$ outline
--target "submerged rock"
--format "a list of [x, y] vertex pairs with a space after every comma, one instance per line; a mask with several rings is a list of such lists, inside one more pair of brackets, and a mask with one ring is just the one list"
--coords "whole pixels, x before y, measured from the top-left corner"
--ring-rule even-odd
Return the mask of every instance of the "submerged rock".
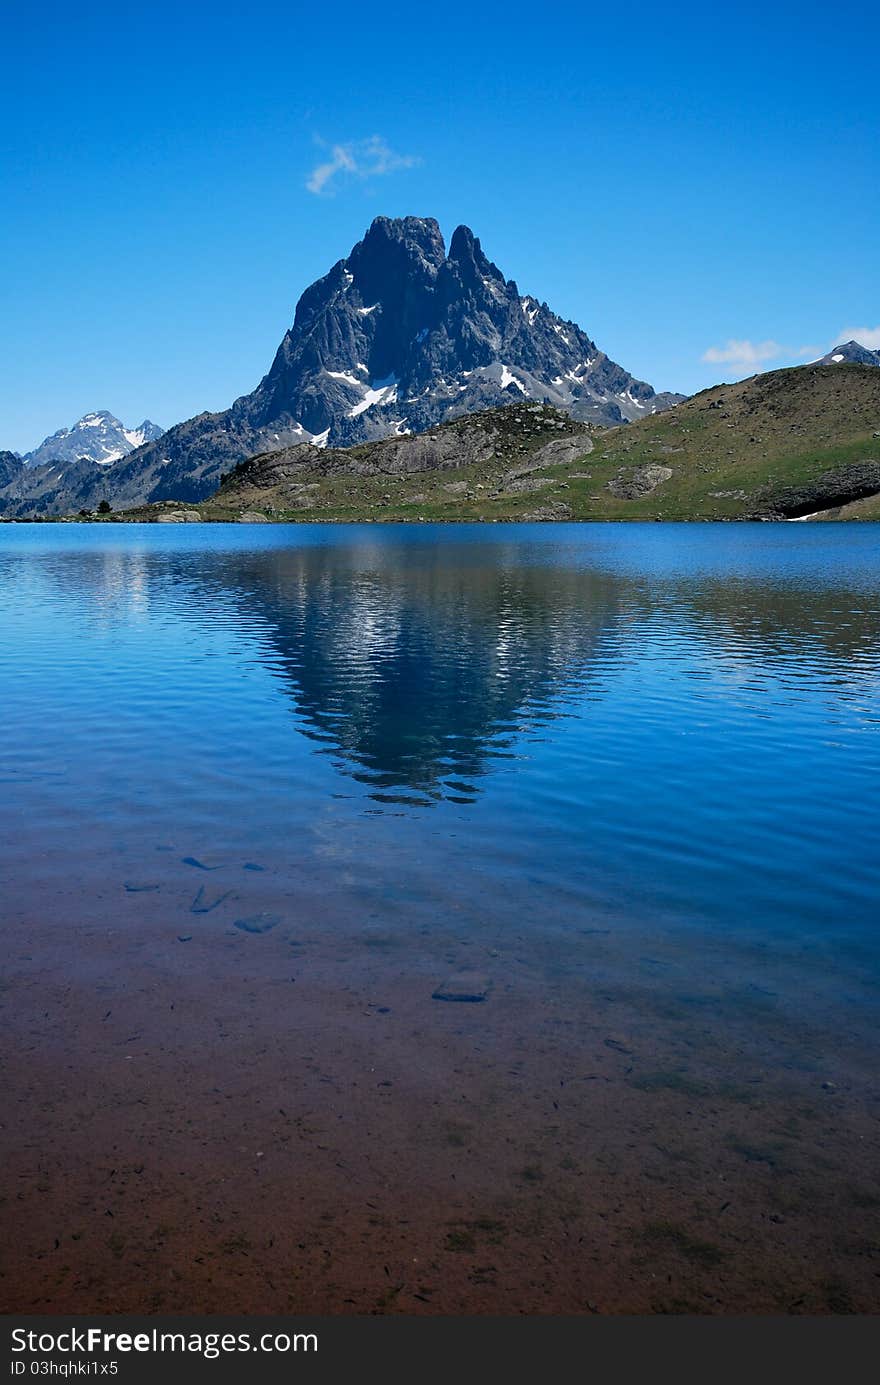
[[233, 926], [237, 929], [252, 934], [263, 934], [274, 928], [282, 921], [280, 916], [266, 912], [236, 920]]
[[463, 972], [449, 976], [432, 994], [432, 999], [454, 1002], [481, 1002], [487, 1000], [490, 984], [487, 978], [476, 973]]
[[212, 901], [206, 896], [205, 887], [201, 886], [192, 903], [190, 911], [195, 914], [207, 914], [217, 908], [228, 898], [234, 894], [230, 889], [222, 893]]
[[183, 864], [195, 868], [205, 871], [215, 871], [222, 868], [219, 866], [208, 866], [197, 858], [190, 856], [181, 858]]

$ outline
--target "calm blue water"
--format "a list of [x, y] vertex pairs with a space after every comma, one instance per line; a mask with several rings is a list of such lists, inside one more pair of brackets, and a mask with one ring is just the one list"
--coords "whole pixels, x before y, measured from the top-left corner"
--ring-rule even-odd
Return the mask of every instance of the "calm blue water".
[[[374, 1312], [388, 1286], [374, 1266], [426, 1264], [398, 1302], [417, 1311], [583, 1311], [588, 1299], [611, 1311], [875, 1311], [879, 1141], [878, 1022], [880, 1015], [880, 527], [863, 525], [632, 525], [510, 526], [0, 526], [0, 904], [8, 980], [1, 1023], [15, 1063], [6, 1136], [19, 1300], [80, 1311], [162, 1304], [263, 1311], [299, 1305]], [[270, 1293], [255, 1259], [221, 1285], [231, 1226], [276, 1260]], [[485, 979], [487, 1004], [445, 1004], [431, 997], [446, 974], [466, 969]], [[51, 1249], [74, 1204], [93, 1232], [64, 1248], [75, 1277], [56, 1279]], [[135, 1168], [104, 1247], [107, 1167]], [[137, 1251], [153, 1220], [179, 1229], [160, 1260]], [[490, 1246], [448, 1238], [464, 1217], [467, 1227], [504, 1226]], [[296, 1226], [274, 1248], [273, 1207], [298, 1208]], [[208, 1176], [217, 1235], [188, 1193]], [[293, 1269], [312, 1297], [285, 1296]], [[184, 1297], [167, 1300], [172, 1271]]]
[[[90, 872], [82, 851], [134, 861], [169, 833], [198, 853], [248, 855], [309, 874], [336, 893], [340, 868], [357, 873], [352, 890], [487, 892], [496, 908], [613, 909], [700, 929], [838, 940], [873, 952], [880, 891], [880, 533], [872, 526], [633, 526], [481, 527], [10, 527], [0, 530], [0, 697], [4, 711], [0, 733], [0, 870], [22, 890], [34, 870]], [[519, 903], [496, 895], [516, 887]]]

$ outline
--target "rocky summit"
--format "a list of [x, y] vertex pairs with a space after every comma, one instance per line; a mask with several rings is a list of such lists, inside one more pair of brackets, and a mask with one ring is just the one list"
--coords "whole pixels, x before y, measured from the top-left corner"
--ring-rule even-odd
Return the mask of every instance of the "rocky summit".
[[178, 425], [105, 468], [52, 478], [33, 494], [18, 479], [14, 497], [0, 486], [0, 512], [59, 514], [109, 498], [116, 508], [170, 497], [185, 502], [199, 501], [216, 490], [221, 474], [249, 456], [299, 444], [338, 448], [423, 431], [466, 414], [519, 402], [544, 401], [582, 422], [616, 425], [662, 411], [683, 396], [658, 393], [609, 359], [577, 324], [561, 319], [536, 298], [523, 294], [484, 253], [479, 240], [463, 225], [454, 232], [447, 251], [438, 223], [433, 218], [376, 219], [350, 254], [304, 292], [269, 371], [255, 390], [219, 414], [203, 414]]
[[852, 340], [836, 346], [817, 363], [825, 365], [834, 364], [853, 363], [867, 365], [880, 366], [880, 350], [873, 350], [864, 346], [856, 340]]
[[342, 446], [425, 429], [462, 414], [526, 400], [548, 402], [582, 420], [614, 425], [655, 412], [679, 397], [661, 396], [608, 359], [576, 324], [561, 320], [543, 303], [520, 292], [485, 255], [477, 238], [463, 225], [454, 232], [447, 254], [438, 224], [432, 219], [379, 217], [351, 253], [305, 293], [268, 374], [253, 395], [235, 405], [259, 428], [277, 419], [307, 432], [322, 445]]
[[22, 457], [26, 466], [33, 468], [48, 464], [65, 464], [85, 460], [101, 465], [107, 465], [127, 455], [137, 448], [162, 436], [163, 429], [148, 420], [133, 428], [128, 428], [117, 418], [106, 410], [100, 410], [85, 415], [70, 428], [62, 428], [47, 438], [37, 447]]

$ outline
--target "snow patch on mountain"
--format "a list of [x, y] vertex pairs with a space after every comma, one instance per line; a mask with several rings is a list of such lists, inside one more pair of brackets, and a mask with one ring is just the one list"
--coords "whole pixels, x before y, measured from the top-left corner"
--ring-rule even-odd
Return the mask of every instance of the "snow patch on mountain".
[[119, 419], [107, 411], [95, 411], [86, 414], [70, 428], [63, 428], [46, 438], [40, 445], [24, 456], [23, 461], [29, 469], [50, 464], [66, 465], [84, 460], [106, 467], [126, 456], [137, 448], [162, 436], [164, 430], [148, 420], [133, 428], [126, 428]]

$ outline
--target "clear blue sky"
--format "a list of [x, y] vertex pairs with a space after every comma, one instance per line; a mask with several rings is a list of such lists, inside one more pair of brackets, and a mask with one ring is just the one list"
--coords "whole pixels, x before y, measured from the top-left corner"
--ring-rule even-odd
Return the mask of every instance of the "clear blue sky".
[[302, 289], [349, 251], [374, 215], [435, 215], [447, 236], [465, 221], [508, 276], [587, 330], [610, 355], [657, 387], [688, 390], [792, 361], [825, 351], [844, 327], [880, 332], [880, 113], [877, 9], [810, 3], [623, 5], [410, 5], [166, 3], [138, 7], [103, 4], [6, 7], [0, 108], [0, 284], [4, 309], [0, 359], [0, 446], [24, 450], [92, 408], [109, 408], [130, 424], [148, 416], [165, 426], [251, 390], [268, 367]]

